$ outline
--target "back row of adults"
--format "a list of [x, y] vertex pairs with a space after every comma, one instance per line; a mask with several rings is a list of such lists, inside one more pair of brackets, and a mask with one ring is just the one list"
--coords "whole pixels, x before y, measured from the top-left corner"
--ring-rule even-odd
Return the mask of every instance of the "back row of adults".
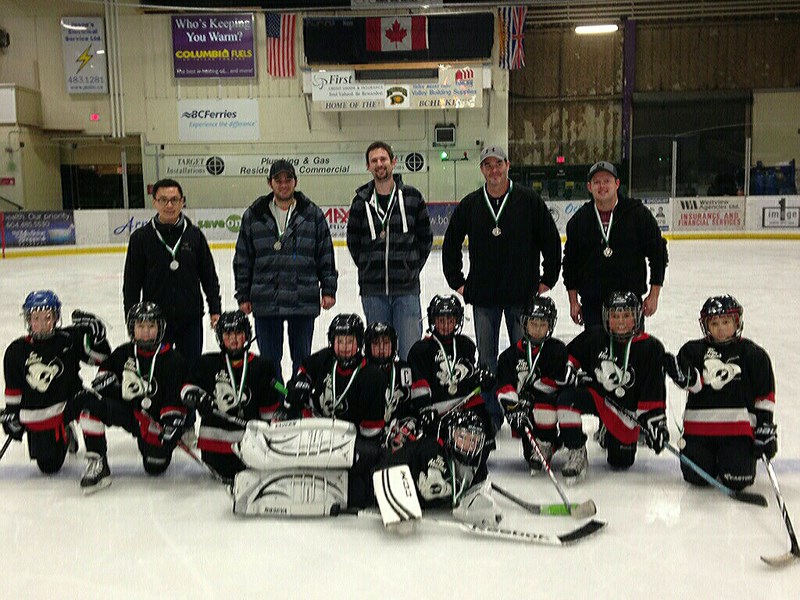
[[[537, 192], [509, 179], [510, 162], [504, 148], [494, 145], [481, 150], [479, 165], [486, 184], [464, 197], [454, 210], [445, 233], [442, 250], [443, 272], [449, 286], [472, 305], [479, 363], [496, 373], [501, 320], [504, 316], [511, 344], [522, 338], [519, 315], [532, 294], [545, 294], [557, 284], [562, 264], [561, 238], [548, 208]], [[335, 305], [338, 279], [330, 230], [321, 209], [297, 188], [298, 177], [291, 162], [279, 159], [272, 164], [267, 179], [272, 192], [257, 199], [243, 214], [233, 262], [235, 296], [241, 310], [254, 316], [257, 341], [261, 352], [280, 375], [286, 322], [293, 373], [310, 353], [316, 316]], [[347, 245], [358, 272], [359, 293], [367, 323], [385, 322], [397, 330], [399, 357], [405, 359], [411, 346], [421, 337], [420, 274], [430, 254], [433, 239], [428, 210], [422, 193], [393, 172], [398, 160], [389, 144], [376, 140], [365, 151], [366, 166], [373, 179], [357, 189], [351, 205], [347, 227]], [[666, 242], [652, 213], [641, 201], [623, 196], [615, 166], [603, 160], [590, 167], [587, 186], [592, 197], [569, 219], [563, 257], [563, 277], [570, 301], [570, 316], [577, 325], [600, 325], [603, 299], [612, 291], [627, 290], [643, 299], [643, 315], [655, 314], [668, 260]], [[163, 179], [153, 186], [153, 205], [157, 212], [152, 221], [132, 234], [126, 259], [123, 291], [125, 310], [140, 300], [154, 302], [165, 308], [167, 338], [191, 363], [202, 351], [202, 286], [213, 326], [221, 311], [220, 287], [208, 244], [199, 229], [183, 214], [185, 199], [179, 182]], [[462, 245], [468, 239], [469, 271], [464, 272]]]

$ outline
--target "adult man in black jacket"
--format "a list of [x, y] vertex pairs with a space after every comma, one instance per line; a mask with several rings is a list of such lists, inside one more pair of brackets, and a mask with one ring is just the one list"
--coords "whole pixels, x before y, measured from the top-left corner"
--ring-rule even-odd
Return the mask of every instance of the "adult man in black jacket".
[[[640, 200], [625, 198], [618, 193], [620, 184], [614, 164], [601, 160], [590, 168], [587, 186], [594, 200], [584, 204], [570, 219], [567, 225], [567, 239], [564, 251], [563, 271], [564, 282], [569, 294], [571, 319], [577, 324], [586, 326], [601, 325], [602, 303], [612, 291], [630, 291], [643, 298], [642, 315], [648, 317], [656, 312], [668, 260], [667, 247], [655, 218]], [[646, 260], [650, 270], [650, 289], [648, 294]]]
[[172, 343], [189, 365], [202, 353], [203, 341], [202, 319], [204, 312], [200, 286], [205, 293], [213, 329], [221, 312], [220, 286], [212, 255], [205, 235], [182, 213], [185, 201], [180, 183], [171, 179], [162, 179], [155, 183], [152, 190], [153, 202], [157, 215], [144, 226], [133, 232], [129, 241], [124, 269], [123, 292], [125, 316], [135, 304], [144, 301], [154, 302], [161, 307], [166, 323], [165, 341]]
[[[464, 197], [454, 211], [445, 234], [443, 245], [443, 270], [449, 286], [463, 296], [465, 303], [472, 303], [479, 363], [496, 373], [500, 324], [504, 314], [511, 345], [522, 338], [519, 316], [527, 301], [536, 293], [545, 293], [556, 284], [560, 270], [561, 246], [559, 234], [549, 210], [538, 194], [528, 188], [512, 182], [508, 177], [509, 162], [504, 149], [498, 146], [488, 146], [480, 153], [480, 168], [487, 184]], [[463, 263], [461, 247], [465, 237], [469, 238], [469, 274], [465, 277], [462, 270]]]

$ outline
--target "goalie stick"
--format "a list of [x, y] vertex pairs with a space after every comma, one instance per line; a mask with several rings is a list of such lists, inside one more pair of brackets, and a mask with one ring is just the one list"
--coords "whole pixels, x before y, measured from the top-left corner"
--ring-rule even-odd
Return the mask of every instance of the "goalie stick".
[[[704, 480], [719, 491], [733, 499], [741, 502], [764, 507], [768, 506], [767, 500], [763, 495], [753, 492], [736, 491], [726, 486], [719, 481], [682, 453], [673, 445], [666, 441], [664, 448], [677, 457], [684, 464], [693, 470]], [[610, 397], [606, 396], [605, 400], [611, 406], [621, 415], [640, 428], [647, 438], [652, 441], [653, 435], [647, 427], [642, 427], [635, 415], [629, 410], [623, 407]]]
[[761, 560], [773, 567], [783, 567], [800, 560], [800, 547], [789, 516], [788, 511], [782, 496], [774, 470], [768, 457], [761, 455], [776, 497], [790, 540], [790, 550], [784, 554], [776, 557], [769, 557], [761, 556]]
[[491, 486], [494, 491], [532, 514], [544, 516], [570, 516], [577, 519], [590, 518], [596, 514], [596, 505], [591, 499], [579, 504], [573, 503], [568, 506], [562, 503], [546, 504], [531, 503], [520, 498], [496, 484], [492, 481]]
[[13, 439], [11, 436], [7, 436], [5, 442], [0, 450], [0, 458], [1, 460], [11, 443]]

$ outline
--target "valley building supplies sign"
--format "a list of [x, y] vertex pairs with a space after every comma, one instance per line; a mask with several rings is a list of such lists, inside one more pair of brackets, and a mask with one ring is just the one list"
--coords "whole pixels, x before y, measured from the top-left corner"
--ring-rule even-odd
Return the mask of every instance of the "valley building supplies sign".
[[355, 71], [317, 71], [311, 73], [310, 84], [314, 109], [322, 112], [333, 111], [424, 109], [478, 108], [482, 106], [483, 69], [479, 66], [458, 68], [440, 67], [437, 81], [397, 83], [367, 82], [356, 81]]
[[[368, 174], [363, 153], [348, 153], [346, 154], [304, 154], [282, 155], [207, 155], [165, 156], [160, 159], [160, 170], [163, 177], [177, 178], [190, 177], [267, 177], [272, 163], [280, 159], [288, 160], [295, 166], [298, 176], [309, 175], [357, 175]], [[398, 162], [393, 172], [400, 173], [418, 172], [426, 169], [425, 158], [421, 152], [396, 153]]]

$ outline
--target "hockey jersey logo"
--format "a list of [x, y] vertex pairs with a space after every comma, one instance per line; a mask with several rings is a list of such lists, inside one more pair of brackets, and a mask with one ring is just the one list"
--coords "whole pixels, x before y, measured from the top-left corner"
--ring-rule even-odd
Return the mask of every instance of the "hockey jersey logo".
[[438, 379], [440, 386], [447, 388], [449, 394], [453, 395], [457, 393], [458, 384], [470, 375], [472, 369], [470, 365], [466, 363], [461, 359], [458, 359], [450, 371], [450, 362], [441, 349], [436, 355], [436, 361], [438, 368], [436, 375]]
[[396, 384], [393, 390], [387, 385], [385, 394], [386, 404], [384, 420], [387, 424], [390, 421], [391, 417], [399, 405], [408, 398], [408, 390], [412, 381], [411, 372], [410, 368], [406, 367], [399, 370], [400, 380], [400, 385]]
[[340, 394], [339, 398], [334, 397], [333, 385], [333, 381], [329, 373], [324, 377], [322, 393], [319, 402], [322, 416], [332, 418], [344, 414], [348, 409], [348, 404], [344, 394]]
[[720, 390], [727, 384], [741, 375], [741, 367], [732, 361], [739, 357], [732, 357], [729, 362], [723, 362], [719, 353], [714, 348], [709, 348], [704, 358], [703, 369], [703, 381], [705, 385], [709, 385], [713, 390]]
[[613, 360], [605, 359], [600, 361], [600, 366], [595, 369], [595, 378], [603, 387], [608, 392], [613, 392], [616, 396], [621, 397], [625, 394], [625, 390], [631, 388], [634, 383], [634, 376], [633, 369], [629, 367], [624, 372]]
[[452, 487], [444, 475], [447, 469], [442, 456], [437, 456], [428, 462], [428, 469], [420, 472], [417, 483], [420, 493], [424, 499], [429, 501], [437, 499], [450, 497], [452, 493]]
[[25, 364], [26, 368], [26, 382], [32, 389], [40, 393], [46, 393], [50, 385], [64, 370], [63, 364], [58, 358], [54, 358], [50, 363], [45, 364], [40, 356], [35, 353], [31, 353], [27, 359]]
[[147, 396], [150, 397], [154, 396], [158, 389], [157, 382], [154, 378], [148, 383], [139, 374], [137, 370], [135, 361], [131, 357], [125, 364], [122, 374], [121, 396], [123, 400], [128, 401]]
[[246, 406], [250, 400], [250, 390], [246, 387], [242, 390], [239, 398], [237, 398], [236, 393], [230, 381], [228, 373], [223, 370], [216, 373], [215, 384], [214, 399], [217, 406], [221, 411], [226, 412], [233, 408]]

